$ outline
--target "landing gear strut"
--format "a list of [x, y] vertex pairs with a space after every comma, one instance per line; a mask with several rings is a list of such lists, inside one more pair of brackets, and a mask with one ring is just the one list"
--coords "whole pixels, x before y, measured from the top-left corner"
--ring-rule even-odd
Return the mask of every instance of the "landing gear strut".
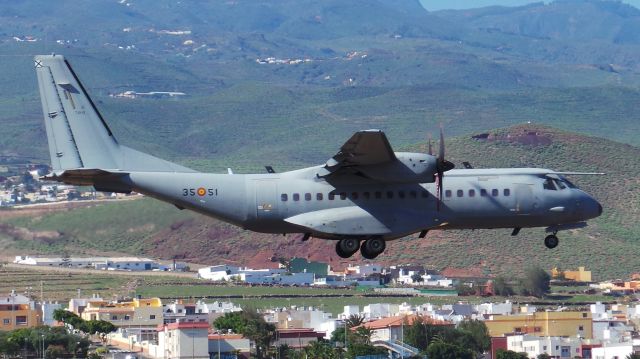
[[363, 257], [367, 259], [373, 259], [375, 258], [384, 251], [386, 247], [386, 243], [384, 239], [380, 238], [372, 238], [365, 241], [362, 245], [360, 250]]
[[336, 243], [336, 252], [340, 257], [344, 258], [348, 258], [352, 256], [356, 252], [357, 252], [360, 247], [360, 241], [356, 239], [349, 238], [340, 240]]
[[552, 249], [558, 246], [559, 242], [559, 241], [558, 237], [554, 234], [549, 235], [545, 238], [544, 242], [546, 247], [550, 249]]

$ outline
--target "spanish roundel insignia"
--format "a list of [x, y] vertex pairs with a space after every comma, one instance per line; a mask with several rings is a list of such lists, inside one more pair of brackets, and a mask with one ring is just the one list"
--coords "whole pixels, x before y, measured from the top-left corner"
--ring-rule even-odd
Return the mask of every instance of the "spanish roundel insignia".
[[201, 187], [197, 189], [197, 194], [200, 196], [205, 196], [206, 192], [206, 189]]

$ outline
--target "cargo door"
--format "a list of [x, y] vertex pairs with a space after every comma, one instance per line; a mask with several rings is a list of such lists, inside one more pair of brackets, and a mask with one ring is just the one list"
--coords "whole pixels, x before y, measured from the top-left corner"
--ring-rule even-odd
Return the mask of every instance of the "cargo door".
[[278, 206], [277, 181], [273, 180], [256, 180], [255, 182], [257, 218], [260, 219], [274, 219], [279, 217]]
[[523, 215], [528, 215], [532, 213], [537, 207], [537, 199], [534, 195], [533, 190], [533, 185], [529, 184], [515, 184], [515, 190], [516, 202], [515, 213]]

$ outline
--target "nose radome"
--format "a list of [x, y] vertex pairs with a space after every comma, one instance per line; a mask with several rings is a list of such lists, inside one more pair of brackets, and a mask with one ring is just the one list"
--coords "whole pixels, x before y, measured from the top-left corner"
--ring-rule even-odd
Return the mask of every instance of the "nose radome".
[[598, 207], [598, 215], [601, 215], [603, 212], [603, 208], [601, 204], [599, 203], [597, 203]]
[[585, 205], [584, 209], [586, 213], [585, 213], [588, 218], [595, 218], [599, 216], [603, 213], [603, 208], [601, 204], [595, 199], [592, 197], [588, 195], [585, 196], [588, 197], [584, 200]]

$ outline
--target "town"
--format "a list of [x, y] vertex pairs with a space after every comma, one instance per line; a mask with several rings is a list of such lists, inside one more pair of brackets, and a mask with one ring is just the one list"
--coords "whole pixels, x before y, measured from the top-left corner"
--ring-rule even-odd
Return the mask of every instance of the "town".
[[[23, 268], [53, 268], [71, 271], [90, 271], [125, 272], [174, 272], [194, 278], [183, 290], [183, 296], [121, 297], [110, 300], [97, 294], [83, 296], [80, 291], [66, 301], [47, 301], [35, 290], [22, 294], [12, 291], [0, 299], [0, 314], [6, 335], [0, 341], [8, 354], [52, 356], [54, 350], [76, 354], [113, 357], [128, 355], [143, 358], [295, 358], [302, 356], [328, 358], [420, 358], [434, 350], [453, 350], [462, 358], [624, 358], [637, 352], [640, 341], [637, 336], [640, 319], [640, 305], [634, 303], [640, 291], [640, 273], [626, 281], [593, 282], [591, 272], [582, 267], [572, 271], [554, 268], [546, 273], [546, 288], [539, 298], [535, 288], [525, 288], [529, 295], [514, 296], [516, 288], [512, 288], [500, 278], [486, 279], [469, 277], [461, 273], [443, 273], [418, 266], [384, 266], [373, 264], [352, 266], [334, 272], [329, 265], [297, 258], [279, 263], [273, 268], [250, 268], [225, 265], [208, 266], [193, 270], [182, 263], [163, 265], [148, 258], [72, 257], [49, 257], [17, 256], [11, 266]], [[225, 291], [229, 286], [240, 286], [240, 292], [251, 296], [249, 289], [264, 288], [257, 301], [273, 297], [291, 297], [286, 288], [315, 288], [317, 296], [341, 296], [326, 288], [358, 289], [360, 294], [343, 294], [341, 310], [333, 311], [310, 305], [288, 305], [286, 300], [275, 306], [238, 305], [233, 298], [194, 299], [190, 287], [212, 285]], [[8, 341], [21, 329], [30, 329], [41, 343], [29, 342], [24, 348], [12, 347]], [[46, 341], [61, 330], [78, 338], [76, 347], [62, 347]], [[578, 292], [585, 301], [553, 300], [556, 295]], [[351, 304], [364, 297], [370, 300], [367, 305]], [[590, 298], [605, 298], [606, 302], [589, 302]], [[440, 349], [437, 338], [446, 338]], [[507, 299], [491, 301], [494, 296]]]

